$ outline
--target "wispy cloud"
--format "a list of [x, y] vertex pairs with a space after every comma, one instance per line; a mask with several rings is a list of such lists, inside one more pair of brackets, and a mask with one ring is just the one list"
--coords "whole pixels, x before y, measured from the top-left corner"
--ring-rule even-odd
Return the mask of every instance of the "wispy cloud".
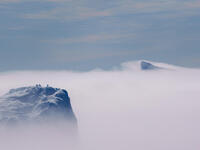
[[16, 30], [14, 31], [21, 30], [22, 30], [26, 27], [22, 26], [12, 26], [7, 28], [9, 29], [7, 30]]
[[43, 42], [52, 42], [60, 44], [76, 43], [92, 43], [104, 41], [109, 40], [114, 40], [119, 39], [130, 38], [130, 37], [132, 38], [136, 35], [130, 34], [95, 34], [93, 35], [89, 35], [78, 37], [62, 38], [57, 39], [53, 40], [46, 40]]
[[101, 17], [110, 16], [112, 15], [110, 11], [108, 10], [97, 10], [90, 8], [86, 8], [80, 7], [74, 8], [72, 9], [67, 6], [65, 7], [58, 7], [48, 11], [43, 11], [36, 13], [34, 13], [24, 14], [23, 17], [29, 19], [53, 19], [70, 20], [74, 20], [78, 19], [79, 20], [86, 19], [94, 17]]
[[21, 0], [0, 0], [0, 3], [12, 3], [21, 2]]
[[200, 8], [200, 1], [195, 1], [191, 2], [187, 2], [183, 3], [185, 4], [185, 7], [190, 8]]
[[0, 3], [13, 3], [26, 2], [68, 2], [73, 0], [0, 0]]
[[[147, 2], [142, 1], [138, 2], [139, 1], [124, 0], [126, 1], [118, 1], [112, 2], [112, 5], [107, 6], [106, 3], [104, 8], [103, 9], [101, 8], [95, 7], [91, 4], [90, 3], [89, 5], [87, 1], [76, 2], [72, 1], [71, 2], [66, 5], [59, 5], [59, 6], [47, 11], [42, 11], [34, 13], [29, 13], [22, 16], [29, 19], [60, 19], [64, 20], [77, 19], [86, 19], [94, 17], [116, 16], [121, 15], [129, 14], [146, 13], [150, 13], [165, 12], [165, 13], [173, 11], [175, 14], [175, 12], [184, 11], [189, 9], [200, 8], [200, 2], [196, 1], [188, 2], [177, 1], [179, 0], [174, 1], [170, 0], [171, 1], [162, 1], [158, 0], [146, 1]], [[64, 2], [68, 1], [69, 2], [69, 0], [47, 0], [45, 1], [54, 2]], [[19, 0], [12, 0], [15, 1], [21, 1]]]

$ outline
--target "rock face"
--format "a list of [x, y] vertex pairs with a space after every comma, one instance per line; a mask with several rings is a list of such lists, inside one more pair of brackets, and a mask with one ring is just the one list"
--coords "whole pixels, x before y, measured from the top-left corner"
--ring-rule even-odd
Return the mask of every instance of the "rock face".
[[20, 122], [24, 121], [33, 122], [38, 122], [53, 121], [62, 120], [76, 124], [76, 118], [73, 112], [69, 97], [67, 91], [63, 89], [55, 88], [47, 86], [48, 87], [43, 87], [39, 85], [35, 85], [37, 86], [23, 87], [15, 89], [11, 89], [8, 93], [0, 97], [0, 123], [7, 123], [5, 124]]
[[141, 61], [140, 64], [141, 70], [148, 70], [161, 69], [160, 67], [155, 66], [152, 64], [146, 61]]

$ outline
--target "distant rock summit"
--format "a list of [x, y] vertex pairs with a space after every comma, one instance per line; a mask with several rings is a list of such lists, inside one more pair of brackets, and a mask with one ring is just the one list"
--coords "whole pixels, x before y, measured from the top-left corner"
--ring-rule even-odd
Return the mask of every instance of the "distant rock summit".
[[11, 124], [25, 121], [32, 122], [46, 122], [51, 121], [55, 122], [59, 120], [70, 122], [71, 122], [76, 125], [76, 118], [73, 112], [69, 97], [67, 91], [63, 89], [55, 88], [47, 86], [48, 87], [42, 87], [41, 85], [37, 85], [35, 86], [23, 87], [15, 89], [11, 89], [8, 93], [0, 97], [0, 124], [2, 123]]
[[169, 70], [174, 70], [180, 68], [180, 67], [175, 66], [163, 63], [153, 62], [145, 60], [140, 60], [138, 61], [131, 61], [123, 63], [122, 63], [120, 67], [123, 69], [127, 70], [138, 71], [157, 71], [164, 70], [162, 71]]
[[140, 61], [140, 66], [141, 70], [148, 70], [161, 69], [160, 67], [156, 66], [149, 62], [145, 61]]

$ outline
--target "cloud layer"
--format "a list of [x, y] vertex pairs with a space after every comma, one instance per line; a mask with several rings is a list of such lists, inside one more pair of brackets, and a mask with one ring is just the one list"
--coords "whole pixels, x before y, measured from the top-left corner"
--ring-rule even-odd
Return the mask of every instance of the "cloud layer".
[[[87, 72], [59, 71], [25, 71], [1, 73], [0, 78], [1, 83], [0, 88], [1, 94], [5, 93], [8, 89], [12, 88], [40, 83], [44, 85], [48, 84], [57, 87], [67, 89], [75, 112], [79, 123], [79, 135], [80, 140], [78, 145], [83, 149], [89, 150], [98, 149], [96, 150], [104, 149], [127, 150], [131, 149], [144, 150], [178, 150], [199, 149], [200, 146], [198, 141], [199, 135], [200, 94], [200, 70], [183, 68], [159, 63], [154, 63], [154, 65], [164, 68], [159, 70], [149, 70], [145, 71], [141, 70], [138, 62], [129, 62], [124, 64], [119, 68], [115, 68], [109, 71], [101, 70], [94, 70]], [[66, 149], [65, 140], [60, 146], [59, 141], [65, 135], [55, 135], [54, 142], [54, 147], [58, 146], [60, 150]], [[43, 134], [46, 138], [43, 143], [45, 148], [51, 149], [45, 142], [51, 142], [53, 138]], [[6, 143], [8, 144], [9, 135], [5, 135], [4, 139], [7, 139]], [[15, 147], [15, 149], [22, 149], [22, 147]], [[43, 147], [35, 147], [40, 150]], [[6, 149], [6, 144], [4, 144], [4, 150]], [[33, 142], [37, 142], [36, 137]], [[25, 143], [24, 147], [29, 147]], [[35, 149], [34, 146], [28, 148]]]

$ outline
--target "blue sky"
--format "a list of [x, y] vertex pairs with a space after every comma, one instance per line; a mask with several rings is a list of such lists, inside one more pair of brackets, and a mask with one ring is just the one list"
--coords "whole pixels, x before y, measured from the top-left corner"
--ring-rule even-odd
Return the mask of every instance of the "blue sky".
[[100, 68], [107, 69], [118, 65], [122, 62], [127, 61], [144, 59], [161, 62], [190, 67], [200, 67], [200, 1], [198, 0], [118, 0], [111, 0], [107, 1], [103, 0], [0, 0], [0, 67], [0, 71], [15, 70], [45, 70], [56, 69], [89, 70], [95, 68]]

